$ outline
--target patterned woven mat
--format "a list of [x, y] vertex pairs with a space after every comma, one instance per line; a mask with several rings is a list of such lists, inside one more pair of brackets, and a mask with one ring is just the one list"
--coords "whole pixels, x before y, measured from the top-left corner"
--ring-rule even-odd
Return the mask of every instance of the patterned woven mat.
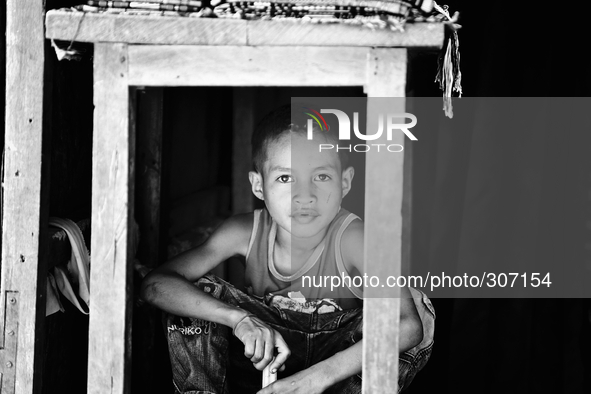
[[395, 17], [396, 21], [403, 22], [416, 15], [428, 16], [433, 10], [433, 0], [275, 0], [262, 2], [258, 1], [224, 0], [156, 0], [132, 1], [88, 0], [86, 4], [74, 7], [75, 10], [87, 12], [136, 15], [186, 16], [193, 17], [216, 17], [247, 19], [302, 18], [306, 17], [336, 22], [354, 19], [360, 17], [382, 16]]

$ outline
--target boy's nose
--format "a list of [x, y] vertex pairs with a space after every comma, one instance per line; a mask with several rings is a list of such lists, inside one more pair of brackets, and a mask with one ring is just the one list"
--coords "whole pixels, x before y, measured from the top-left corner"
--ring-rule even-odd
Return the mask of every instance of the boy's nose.
[[297, 190], [292, 190], [294, 193], [294, 201], [298, 204], [305, 205], [314, 203], [316, 200], [315, 194], [311, 187], [304, 185], [300, 185], [294, 189]]
[[310, 204], [314, 203], [315, 199], [310, 196], [306, 197], [301, 196], [297, 196], [294, 201], [298, 204], [303, 205]]

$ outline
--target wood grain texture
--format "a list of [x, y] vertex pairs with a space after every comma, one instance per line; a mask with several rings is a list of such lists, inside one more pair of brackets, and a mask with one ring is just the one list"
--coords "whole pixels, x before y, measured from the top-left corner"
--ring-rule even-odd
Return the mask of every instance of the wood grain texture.
[[88, 368], [88, 393], [129, 393], [129, 365], [131, 341], [130, 335], [131, 265], [133, 260], [130, 244], [133, 210], [134, 140], [134, 115], [129, 101], [127, 44], [96, 44], [94, 52], [94, 110], [91, 250], [92, 254]]
[[118, 42], [134, 44], [199, 45], [253, 45], [282, 46], [286, 45], [309, 46], [375, 46], [398, 47], [424, 47], [441, 48], [444, 38], [444, 24], [427, 23], [407, 24], [404, 32], [377, 29], [373, 30], [367, 27], [338, 24], [313, 24], [300, 21], [252, 21], [229, 19], [221, 19], [104, 14], [83, 13], [54, 10], [48, 12], [46, 18], [47, 38], [85, 42]]
[[[396, 276], [400, 274], [402, 251], [401, 243], [402, 227], [403, 169], [404, 156], [402, 152], [398, 153], [374, 150], [366, 153], [365, 266], [365, 274], [379, 276], [381, 285], [385, 283], [387, 277], [391, 275]], [[400, 308], [400, 290], [396, 288], [381, 287], [375, 288], [369, 287], [364, 290], [365, 294], [364, 313], [363, 394], [385, 394], [396, 393], [398, 388], [398, 360]], [[405, 49], [373, 49], [368, 59], [368, 69], [366, 89], [369, 98], [367, 121], [369, 130], [375, 130], [379, 113], [405, 113], [403, 98], [405, 94], [406, 66], [407, 58]], [[378, 143], [404, 145], [404, 134], [400, 132], [392, 132], [392, 140], [387, 140], [384, 132]]]
[[231, 46], [219, 47], [197, 46], [148, 46], [137, 45], [129, 47], [129, 85], [146, 86], [362, 86], [365, 82], [368, 48], [342, 47], [243, 47]]
[[394, 31], [387, 29], [372, 29], [362, 26], [339, 24], [314, 24], [296, 21], [249, 21], [247, 25], [248, 39], [248, 45], [284, 46], [288, 45], [309, 46], [362, 46], [385, 47], [425, 47], [440, 48], [444, 38], [444, 32], [442, 25], [425, 23], [407, 24], [404, 32]]
[[54, 10], [47, 12], [46, 21], [46, 34], [47, 38], [72, 41], [102, 43], [113, 42], [143, 44], [190, 45], [246, 45], [246, 21], [240, 20], [223, 20], [204, 18], [171, 17], [103, 14], [72, 12]]
[[[37, 357], [42, 350], [45, 283], [45, 262], [40, 250], [47, 220], [43, 215], [43, 161], [44, 59], [44, 37], [43, 26], [44, 2], [39, 0], [9, 0], [6, 4], [6, 97], [4, 185], [1, 280], [0, 289], [0, 345], [8, 347], [1, 350], [4, 363], [0, 368], [3, 373], [2, 393], [32, 393], [37, 385], [40, 370], [35, 368], [41, 357]], [[10, 338], [17, 338], [16, 348], [8, 346]], [[3, 311], [8, 302], [11, 306], [12, 312]], [[12, 321], [18, 315], [18, 322]]]
[[402, 241], [401, 250], [401, 273], [404, 275], [411, 275], [412, 241], [412, 210], [413, 206], [412, 202], [413, 190], [413, 142], [417, 142], [405, 138], [404, 151], [403, 176], [402, 218], [402, 232], [401, 236]]

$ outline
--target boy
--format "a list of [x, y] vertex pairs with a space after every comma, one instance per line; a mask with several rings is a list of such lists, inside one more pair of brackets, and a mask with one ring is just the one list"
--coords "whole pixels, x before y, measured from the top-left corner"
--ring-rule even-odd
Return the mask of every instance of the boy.
[[[249, 214], [234, 216], [223, 223], [204, 244], [171, 260], [148, 275], [142, 285], [142, 297], [152, 304], [174, 315], [167, 318], [169, 347], [175, 387], [180, 393], [306, 393], [361, 393], [362, 326], [361, 288], [347, 287], [332, 289], [304, 286], [301, 277], [315, 275], [358, 275], [363, 272], [363, 224], [359, 218], [339, 207], [351, 187], [355, 170], [346, 166], [346, 158], [333, 151], [319, 152], [319, 144], [336, 142], [332, 133], [315, 130], [312, 141], [306, 138], [307, 117], [297, 116], [298, 108], [287, 105], [269, 114], [259, 125], [253, 136], [253, 158], [255, 170], [248, 173], [254, 195], [265, 202], [266, 208]], [[404, 388], [427, 360], [431, 352], [433, 322], [432, 307], [425, 296], [414, 299], [406, 287], [401, 292], [399, 385]], [[246, 294], [221, 280], [206, 274], [218, 264], [235, 255], [246, 256]], [[261, 372], [268, 364], [272, 372], [283, 371], [278, 381], [261, 390]]]

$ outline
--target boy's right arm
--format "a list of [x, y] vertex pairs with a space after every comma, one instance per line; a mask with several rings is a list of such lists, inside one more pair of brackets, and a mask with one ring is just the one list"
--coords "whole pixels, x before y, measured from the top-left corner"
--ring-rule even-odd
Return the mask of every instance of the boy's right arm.
[[209, 238], [205, 243], [172, 259], [148, 274], [143, 281], [141, 287], [141, 299], [167, 312], [180, 316], [198, 318], [225, 325], [234, 330], [240, 322], [240, 329], [234, 332], [245, 345], [245, 355], [252, 360], [256, 368], [262, 370], [272, 360], [274, 349], [278, 348], [279, 354], [270, 368], [278, 369], [285, 361], [289, 355], [289, 349], [279, 334], [263, 322], [242, 309], [225, 303], [203, 292], [193, 284], [220, 263], [235, 255], [246, 255], [252, 226], [253, 214], [230, 217]]
[[200, 246], [177, 256], [155, 269], [146, 276], [142, 283], [141, 290], [141, 297], [147, 302], [165, 311], [179, 316], [199, 318], [222, 324], [233, 328], [237, 322], [245, 316], [246, 312], [239, 308], [228, 305], [205, 294], [193, 284], [195, 282], [226, 259], [238, 254], [244, 255], [248, 246], [250, 231], [248, 222], [252, 223], [252, 215], [240, 215], [228, 219]]

